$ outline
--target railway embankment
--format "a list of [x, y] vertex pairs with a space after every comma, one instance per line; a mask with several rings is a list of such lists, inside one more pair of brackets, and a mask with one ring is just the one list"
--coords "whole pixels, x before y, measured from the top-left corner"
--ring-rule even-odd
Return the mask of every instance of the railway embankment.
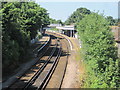
[[37, 62], [39, 58], [37, 56], [38, 50], [42, 49], [44, 46], [42, 45], [45, 45], [49, 42], [50, 38], [50, 36], [44, 36], [39, 40], [38, 40], [35, 44], [31, 46], [32, 50], [30, 50], [31, 52], [32, 57], [31, 55], [30, 58], [31, 56], [30, 60], [27, 61], [27, 62], [20, 64], [18, 68], [12, 71], [14, 72], [5, 77], [3, 77], [2, 84], [2, 88], [4, 88], [8, 87], [20, 77], [33, 65]]

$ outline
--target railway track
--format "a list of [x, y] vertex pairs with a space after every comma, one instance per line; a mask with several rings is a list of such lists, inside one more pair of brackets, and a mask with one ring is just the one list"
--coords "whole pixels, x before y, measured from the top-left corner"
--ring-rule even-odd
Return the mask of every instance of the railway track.
[[[57, 63], [58, 59], [60, 56], [60, 46], [58, 44], [59, 41], [57, 39], [55, 46], [52, 51], [50, 56], [48, 58], [44, 64], [32, 78], [29, 82], [24, 88], [27, 89], [27, 88], [31, 88], [34, 86], [31, 87], [31, 85], [34, 85], [35, 88], [43, 88], [43, 85], [45, 85], [45, 83], [48, 78], [50, 74], [51, 73], [52, 73], [54, 67], [55, 69], [55, 64]], [[56, 51], [57, 51], [57, 48], [59, 48], [59, 51], [58, 51], [56, 56], [54, 56]], [[38, 83], [41, 82], [39, 86], [39, 84], [37, 85], [35, 84], [37, 81]], [[48, 64], [51, 63], [53, 64]]]
[[59, 34], [55, 33], [47, 32], [48, 34], [53, 35], [59, 38], [62, 45], [62, 51], [61, 58], [60, 56], [59, 62], [50, 80], [46, 87], [47, 88], [61, 88], [62, 83], [64, 78], [67, 66], [69, 54], [71, 53], [69, 53], [70, 51], [70, 46], [68, 45], [71, 45], [67, 43], [70, 42], [63, 36]]
[[[50, 34], [52, 38], [51, 39], [48, 44], [47, 42], [46, 45], [49, 47], [44, 47], [44, 46], [40, 49], [38, 49], [38, 51], [37, 56], [40, 57], [40, 58], [37, 63], [22, 76], [18, 78], [18, 80], [12, 84], [7, 88], [4, 89], [7, 90], [8, 90], [12, 88], [12, 90], [19, 88], [26, 89], [30, 88], [34, 88], [38, 90], [44, 89], [47, 88], [60, 88], [62, 84], [63, 79], [65, 74], [66, 69], [68, 60], [68, 56], [69, 48], [68, 41], [62, 36], [56, 34], [56, 35], [51, 33], [47, 33]], [[44, 53], [39, 53], [40, 51]], [[57, 79], [56, 77], [57, 74]]]
[[[36, 53], [37, 56], [39, 57], [37, 57], [35, 61], [33, 61], [32, 63], [30, 63], [30, 65], [27, 65], [27, 67], [25, 66], [25, 68], [20, 70], [20, 71], [23, 71], [19, 73], [18, 73], [12, 77], [10, 79], [6, 80], [7, 82], [2, 82], [2, 89], [6, 89], [6, 88], [9, 88], [15, 82], [22, 77], [28, 70], [29, 69], [37, 64], [36, 63], [38, 63], [40, 61], [37, 59], [42, 58], [45, 53], [48, 49], [51, 42], [51, 39], [49, 35], [47, 35], [48, 37], [47, 41], [45, 43], [42, 42], [42, 44], [41, 43], [40, 44], [37, 44], [37, 47], [39, 46], [39, 48], [36, 49], [35, 47], [35, 50], [34, 51], [36, 52], [34, 54]], [[46, 50], [43, 52], [43, 50]], [[10, 82], [12, 82], [10, 83]], [[36, 47], [36, 46], [35, 46]], [[42, 53], [41, 53], [42, 52]], [[39, 55], [39, 56], [38, 56]], [[11, 83], [12, 83], [12, 84]]]
[[37, 86], [37, 89], [45, 89], [46, 86], [51, 78], [52, 74], [53, 74], [55, 69], [56, 69], [57, 64], [58, 64], [61, 53], [61, 44], [58, 40], [57, 50], [56, 48], [56, 54], [55, 52], [56, 55], [52, 57], [50, 61], [52, 63], [48, 65], [41, 74], [41, 76], [39, 76], [39, 77], [36, 82], [36, 83], [33, 84]]
[[[47, 38], [49, 39], [47, 41], [43, 43], [43, 42], [39, 44], [38, 42], [38, 44], [34, 50], [33, 49], [33, 53], [37, 56], [39, 56], [37, 55], [42, 56], [44, 55], [45, 54], [41, 53], [42, 54], [43, 54], [43, 55], [41, 55], [40, 54], [40, 52], [44, 51], [43, 50], [44, 48], [44, 50], [48, 48], [51, 42], [51, 38]], [[47, 35], [45, 36], [49, 36], [49, 37], [51, 36]]]

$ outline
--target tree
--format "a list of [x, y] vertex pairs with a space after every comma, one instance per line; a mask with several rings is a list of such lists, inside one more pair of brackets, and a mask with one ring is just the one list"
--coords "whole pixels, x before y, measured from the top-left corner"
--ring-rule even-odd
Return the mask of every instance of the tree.
[[57, 23], [63, 25], [63, 22], [61, 20], [57, 20]]
[[53, 24], [59, 24], [63, 25], [63, 22], [60, 20], [58, 20], [50, 18], [50, 23]]
[[2, 48], [3, 46], [2, 53], [3, 65], [4, 73], [6, 70], [11, 71], [7, 69], [6, 68], [6, 67], [15, 66], [17, 66], [21, 61], [22, 63], [24, 59], [23, 59], [28, 51], [27, 51], [30, 46], [30, 40], [36, 37], [37, 35], [37, 30], [41, 28], [41, 26], [45, 26], [49, 24], [49, 17], [46, 9], [43, 8], [39, 5], [34, 2], [2, 2], [1, 4], [2, 6], [2, 10], [1, 8], [0, 12], [2, 12], [2, 21], [1, 20], [0, 22], [2, 22], [2, 36], [3, 36], [2, 41]]
[[117, 48], [115, 46], [115, 42], [113, 36], [113, 35], [109, 26], [109, 24], [107, 20], [102, 16], [97, 14], [98, 13], [91, 13], [91, 14], [87, 16], [80, 21], [77, 26], [77, 30], [79, 34], [80, 38], [82, 42], [82, 51], [81, 49], [83, 56], [84, 62], [86, 63], [87, 67], [87, 73], [88, 77], [85, 82], [86, 82], [85, 84], [87, 88], [116, 88], [120, 87], [119, 84], [119, 80], [118, 68], [119, 70], [118, 63], [119, 61], [117, 55]]
[[113, 18], [112, 16], [108, 16], [106, 17], [107, 21], [111, 24], [109, 25], [115, 25], [115, 21], [116, 22]]
[[56, 23], [58, 22], [54, 19], [50, 18], [50, 20], [49, 18], [50, 24]]
[[85, 8], [78, 8], [77, 10], [72, 13], [74, 14], [70, 14], [72, 15], [65, 21], [65, 24], [74, 24], [80, 21], [81, 19], [82, 21], [82, 17], [83, 18], [87, 15], [91, 13], [91, 11]]

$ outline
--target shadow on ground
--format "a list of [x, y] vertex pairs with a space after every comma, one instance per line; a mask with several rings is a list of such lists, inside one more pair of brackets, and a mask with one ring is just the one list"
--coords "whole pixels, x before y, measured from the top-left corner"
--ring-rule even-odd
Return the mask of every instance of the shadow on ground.
[[[12, 89], [10, 90], [23, 89], [27, 84], [28, 80], [24, 79], [20, 80], [15, 84], [11, 86], [11, 87], [6, 89], [5, 87], [3, 90], [8, 90]], [[31, 69], [26, 71], [25, 74], [27, 71], [27, 74], [22, 75], [29, 78], [31, 76], [29, 75], [34, 73], [36, 72], [32, 69], [39, 69], [39, 67], [37, 66], [35, 66]], [[49, 56], [52, 51], [56, 46], [55, 44], [53, 45], [51, 45], [48, 51], [47, 51], [48, 52], [43, 55], [45, 56]], [[70, 53], [62, 50], [61, 51], [61, 57], [66, 56], [70, 55], [68, 54]], [[53, 57], [55, 57], [59, 54], [57, 54], [59, 50], [59, 48], [56, 48], [55, 53], [54, 51]], [[44, 60], [40, 59], [39, 61], [39, 65], [40, 65], [46, 62], [46, 60]], [[31, 86], [27, 89], [31, 88], [32, 89], [37, 89], [37, 87], [30, 85]], [[56, 37], [52, 35], [51, 34], [52, 39], [56, 39]], [[40, 58], [41, 53], [45, 52], [45, 51], [41, 51], [39, 55], [38, 55]], [[53, 62], [54, 61], [49, 61], [48, 64], [52, 64]], [[21, 77], [16, 76], [16, 79], [21, 78]], [[58, 39], [62, 39], [64, 38], [60, 38]], [[16, 87], [17, 87], [17, 88], [16, 89]], [[19, 87], [19, 88], [18, 89], [18, 87]]]

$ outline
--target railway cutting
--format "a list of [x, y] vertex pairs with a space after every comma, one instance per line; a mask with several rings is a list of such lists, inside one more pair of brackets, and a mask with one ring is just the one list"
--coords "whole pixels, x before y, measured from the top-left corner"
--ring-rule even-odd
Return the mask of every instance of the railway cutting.
[[23, 75], [22, 75], [13, 82], [8, 86], [2, 89], [8, 90], [11, 89], [15, 90], [14, 89], [20, 88], [23, 89], [32, 88], [37, 89], [54, 88], [61, 88], [61, 87], [66, 70], [67, 65], [68, 61], [69, 53], [69, 45], [68, 40], [64, 37], [60, 35], [49, 32], [45, 33], [49, 36], [50, 36], [49, 40], [41, 45], [40, 48], [38, 45], [33, 51], [37, 56], [38, 59], [36, 63], [29, 68], [29, 69], [25, 71]]

